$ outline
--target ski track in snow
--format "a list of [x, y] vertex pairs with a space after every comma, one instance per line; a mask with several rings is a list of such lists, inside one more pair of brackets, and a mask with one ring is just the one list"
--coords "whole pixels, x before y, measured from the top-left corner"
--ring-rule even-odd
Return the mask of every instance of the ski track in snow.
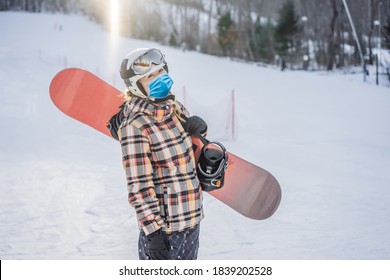
[[152, 42], [112, 37], [99, 26], [82, 17], [74, 15], [46, 15], [0, 12], [0, 84], [0, 128], [2, 132], [0, 143], [0, 259], [137, 259], [138, 229], [134, 212], [128, 204], [125, 176], [121, 163], [120, 147], [114, 141], [65, 116], [51, 104], [48, 91], [51, 78], [64, 67], [81, 67], [97, 74], [119, 88], [123, 88], [117, 70], [123, 57], [135, 47], [156, 46], [165, 51], [178, 99], [183, 98], [182, 91], [185, 86], [189, 111], [205, 118], [210, 128], [209, 138], [223, 138], [225, 125], [219, 125], [227, 119], [231, 89], [235, 90], [237, 122], [237, 140], [221, 139], [230, 151], [269, 170], [281, 183], [283, 194], [281, 206], [273, 217], [264, 221], [254, 221], [243, 217], [205, 193], [205, 218], [201, 226], [199, 259], [390, 259], [390, 194], [388, 169], [390, 165], [390, 92], [389, 87], [362, 83], [360, 75], [329, 74], [281, 71], [257, 66], [161, 46]]

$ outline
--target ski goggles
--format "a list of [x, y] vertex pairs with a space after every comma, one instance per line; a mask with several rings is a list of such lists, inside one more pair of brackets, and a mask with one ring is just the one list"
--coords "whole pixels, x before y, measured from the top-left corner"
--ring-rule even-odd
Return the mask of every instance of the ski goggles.
[[135, 60], [131, 66], [131, 68], [134, 72], [134, 73], [138, 75], [142, 75], [149, 72], [152, 68], [153, 64], [155, 65], [159, 65], [163, 63], [166, 64], [166, 62], [164, 56], [160, 51], [156, 49], [152, 49]]

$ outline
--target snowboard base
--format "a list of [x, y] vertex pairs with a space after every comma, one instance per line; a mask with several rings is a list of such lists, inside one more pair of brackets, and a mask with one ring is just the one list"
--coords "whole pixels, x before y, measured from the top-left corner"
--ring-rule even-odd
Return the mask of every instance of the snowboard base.
[[[88, 71], [76, 68], [68, 68], [58, 73], [53, 79], [50, 86], [50, 97], [59, 110], [70, 117], [99, 131], [110, 137], [112, 137], [106, 125], [110, 118], [119, 111], [122, 100], [119, 96], [121, 92], [96, 76]], [[245, 216], [252, 219], [261, 220], [268, 218], [274, 214], [280, 204], [281, 198], [281, 189], [279, 184], [273, 175], [264, 169], [253, 164], [233, 154], [228, 152], [229, 162], [229, 167], [226, 171], [225, 176], [225, 185], [220, 189], [208, 193], [233, 209]], [[192, 137], [193, 143], [198, 147], [195, 150], [195, 156], [197, 160], [203, 144], [198, 138]]]

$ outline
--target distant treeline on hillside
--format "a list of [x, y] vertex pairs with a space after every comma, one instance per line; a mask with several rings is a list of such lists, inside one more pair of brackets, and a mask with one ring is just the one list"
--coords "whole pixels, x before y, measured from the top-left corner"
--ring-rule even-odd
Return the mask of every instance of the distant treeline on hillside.
[[[119, 10], [116, 15], [122, 35], [135, 38], [152, 40], [186, 50], [194, 50], [210, 54], [269, 64], [277, 64], [294, 69], [307, 69], [311, 70], [324, 69], [330, 70], [338, 68], [360, 65], [362, 62], [346, 11], [343, 0], [242, 0], [238, 1], [228, 0], [100, 0], [0, 0], [0, 10], [20, 10], [32, 12], [46, 12], [81, 13], [102, 24], [109, 30], [112, 15], [109, 11], [113, 2], [117, 2]], [[377, 48], [390, 49], [390, 0], [347, 0], [351, 15], [366, 63], [371, 64], [375, 62]]]

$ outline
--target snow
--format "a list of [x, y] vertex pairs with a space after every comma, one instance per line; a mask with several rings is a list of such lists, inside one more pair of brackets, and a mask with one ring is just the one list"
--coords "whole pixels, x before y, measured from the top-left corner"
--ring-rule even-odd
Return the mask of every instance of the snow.
[[[178, 99], [184, 99], [193, 114], [198, 114], [209, 123], [211, 140], [221, 140], [231, 152], [269, 170], [280, 182], [283, 192], [282, 204], [276, 214], [268, 220], [256, 221], [245, 218], [205, 193], [205, 218], [202, 222], [199, 259], [390, 259], [390, 172], [390, 90], [385, 81], [378, 87], [371, 81], [364, 84], [362, 74], [292, 72], [258, 66], [171, 48], [151, 42], [115, 37], [107, 33], [98, 25], [79, 15], [39, 14], [0, 12], [0, 128], [2, 136], [0, 142], [0, 259], [137, 259], [138, 229], [133, 209], [128, 205], [125, 179], [118, 143], [63, 115], [51, 102], [48, 91], [51, 78], [64, 67], [81, 67], [97, 74], [120, 89], [124, 88], [117, 70], [123, 57], [134, 48], [152, 46], [160, 48], [166, 54]], [[228, 118], [232, 89], [235, 93], [236, 109], [236, 141], [226, 137], [225, 124]]]

